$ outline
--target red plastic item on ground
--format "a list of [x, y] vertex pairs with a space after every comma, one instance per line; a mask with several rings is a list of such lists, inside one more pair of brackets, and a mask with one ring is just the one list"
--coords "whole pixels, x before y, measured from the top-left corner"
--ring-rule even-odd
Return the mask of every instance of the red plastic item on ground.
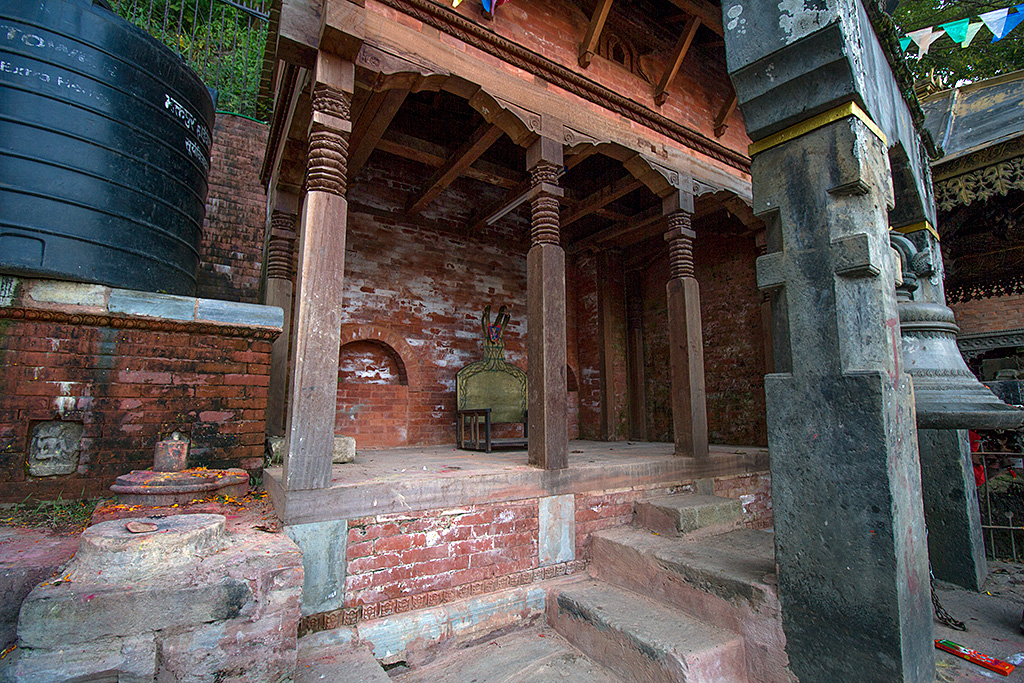
[[1008, 677], [1016, 667], [1014, 665], [965, 647], [958, 644], [952, 641], [943, 639], [945, 640], [935, 640], [935, 644], [936, 648], [950, 653]]

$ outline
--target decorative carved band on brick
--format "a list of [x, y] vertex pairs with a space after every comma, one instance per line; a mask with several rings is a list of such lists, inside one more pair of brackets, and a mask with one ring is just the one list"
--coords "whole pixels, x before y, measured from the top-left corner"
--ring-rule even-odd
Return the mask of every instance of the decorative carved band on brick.
[[333, 629], [343, 625], [353, 625], [359, 622], [375, 619], [413, 610], [436, 606], [477, 595], [490, 593], [518, 586], [584, 571], [589, 563], [584, 560], [575, 560], [563, 563], [460, 585], [454, 587], [368, 604], [359, 605], [305, 616], [299, 621], [298, 638], [310, 633]]
[[[531, 202], [532, 221], [531, 228], [531, 245], [548, 244], [558, 245], [560, 241], [559, 203], [557, 197], [541, 192], [534, 197]], [[531, 184], [534, 189], [542, 189], [544, 185], [557, 186], [559, 169], [555, 164], [545, 161], [540, 161], [531, 171]]]
[[310, 133], [309, 150], [307, 164], [306, 187], [307, 191], [320, 191], [344, 197], [347, 187], [347, 164], [348, 144], [347, 135], [328, 130], [321, 130]]
[[689, 213], [684, 211], [675, 211], [669, 215], [668, 223], [669, 229], [666, 235], [669, 245], [670, 278], [674, 279], [691, 278], [695, 277], [693, 254], [693, 238], [694, 234], [690, 228], [691, 224], [691, 217]]
[[103, 315], [88, 315], [72, 314], [56, 311], [44, 311], [20, 308], [0, 308], [0, 318], [91, 327], [106, 327], [120, 329], [150, 330], [164, 332], [174, 332], [272, 340], [278, 336], [280, 330], [217, 325], [207, 323], [126, 318]]
[[346, 120], [350, 119], [350, 107], [351, 95], [344, 91], [332, 87], [324, 83], [315, 83], [312, 95], [312, 111], [329, 114]]

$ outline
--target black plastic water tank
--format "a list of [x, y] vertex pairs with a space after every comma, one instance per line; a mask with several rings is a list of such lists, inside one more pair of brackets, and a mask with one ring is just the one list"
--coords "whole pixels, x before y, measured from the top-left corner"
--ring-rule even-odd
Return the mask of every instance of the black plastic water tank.
[[214, 106], [205, 85], [177, 54], [101, 5], [87, 0], [0, 0], [0, 272], [100, 283], [117, 287], [189, 295], [194, 293], [205, 204]]

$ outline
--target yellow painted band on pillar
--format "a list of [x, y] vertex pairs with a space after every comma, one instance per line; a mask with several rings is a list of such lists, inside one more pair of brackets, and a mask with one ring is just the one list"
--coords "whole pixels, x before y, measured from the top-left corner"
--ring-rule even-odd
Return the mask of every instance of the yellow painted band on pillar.
[[941, 239], [936, 229], [927, 221], [922, 221], [920, 222], [900, 227], [890, 227], [890, 230], [905, 234], [916, 232], [922, 230], [926, 230], [932, 234], [938, 242]]
[[751, 144], [748, 148], [748, 154], [752, 156], [778, 145], [789, 141], [844, 118], [854, 116], [861, 120], [883, 143], [887, 147], [887, 138], [881, 130], [861, 108], [854, 102], [849, 102], [794, 125], [773, 135]]

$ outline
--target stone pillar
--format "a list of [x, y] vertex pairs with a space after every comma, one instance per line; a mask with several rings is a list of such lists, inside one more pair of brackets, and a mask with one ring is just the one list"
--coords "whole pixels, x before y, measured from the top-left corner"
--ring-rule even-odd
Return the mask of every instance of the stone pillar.
[[825, 682], [854, 680], [925, 683], [934, 680], [933, 629], [915, 414], [910, 378], [902, 366], [900, 329], [893, 283], [896, 275], [889, 247], [887, 209], [894, 202], [885, 143], [860, 119], [849, 115], [754, 154], [752, 166], [755, 211], [767, 223], [769, 253], [758, 259], [758, 287], [772, 290], [776, 373], [765, 377], [779, 595], [791, 669], [801, 682]]
[[[771, 294], [767, 291], [763, 291], [760, 308], [762, 343], [765, 365], [765, 374], [770, 374], [774, 372], [774, 355], [772, 337]], [[765, 230], [759, 230], [755, 235], [755, 244], [758, 257], [765, 255], [768, 251], [767, 244], [767, 235]]]
[[335, 416], [341, 316], [344, 285], [345, 240], [347, 223], [346, 176], [348, 138], [351, 128], [349, 113], [354, 77], [354, 64], [322, 50], [317, 55], [313, 93], [305, 194], [302, 205], [300, 230], [297, 242], [298, 264], [291, 371], [291, 397], [288, 405], [283, 483], [287, 490], [324, 488], [330, 484]]
[[267, 253], [267, 276], [265, 301], [267, 305], [281, 307], [284, 313], [282, 333], [275, 339], [271, 353], [270, 379], [266, 417], [266, 430], [269, 435], [282, 436], [284, 432], [287, 385], [288, 354], [291, 338], [291, 319], [293, 287], [295, 272], [295, 255], [294, 244], [297, 236], [294, 230], [297, 216], [293, 213], [281, 210], [274, 210], [271, 215], [271, 231]]
[[558, 186], [559, 172], [562, 166], [562, 145], [560, 139], [541, 137], [527, 151], [527, 161], [531, 176], [531, 246], [527, 258], [528, 338], [528, 385], [529, 463], [547, 469], [564, 469], [568, 463], [566, 351], [565, 254], [560, 244], [559, 201], [563, 190]]
[[677, 192], [664, 201], [665, 211], [668, 215], [668, 229], [663, 238], [669, 243], [670, 278], [666, 286], [667, 298], [672, 389], [673, 425], [676, 455], [691, 457], [706, 461], [709, 453], [699, 288], [694, 272], [693, 243], [696, 234], [691, 228], [691, 217], [693, 210], [693, 196], [687, 193]]
[[950, 582], [970, 590], [979, 590], [987, 574], [987, 570], [977, 490], [975, 483], [967, 430], [941, 430], [921, 429], [918, 433], [924, 512], [928, 530], [928, 547], [932, 570], [937, 579]]

